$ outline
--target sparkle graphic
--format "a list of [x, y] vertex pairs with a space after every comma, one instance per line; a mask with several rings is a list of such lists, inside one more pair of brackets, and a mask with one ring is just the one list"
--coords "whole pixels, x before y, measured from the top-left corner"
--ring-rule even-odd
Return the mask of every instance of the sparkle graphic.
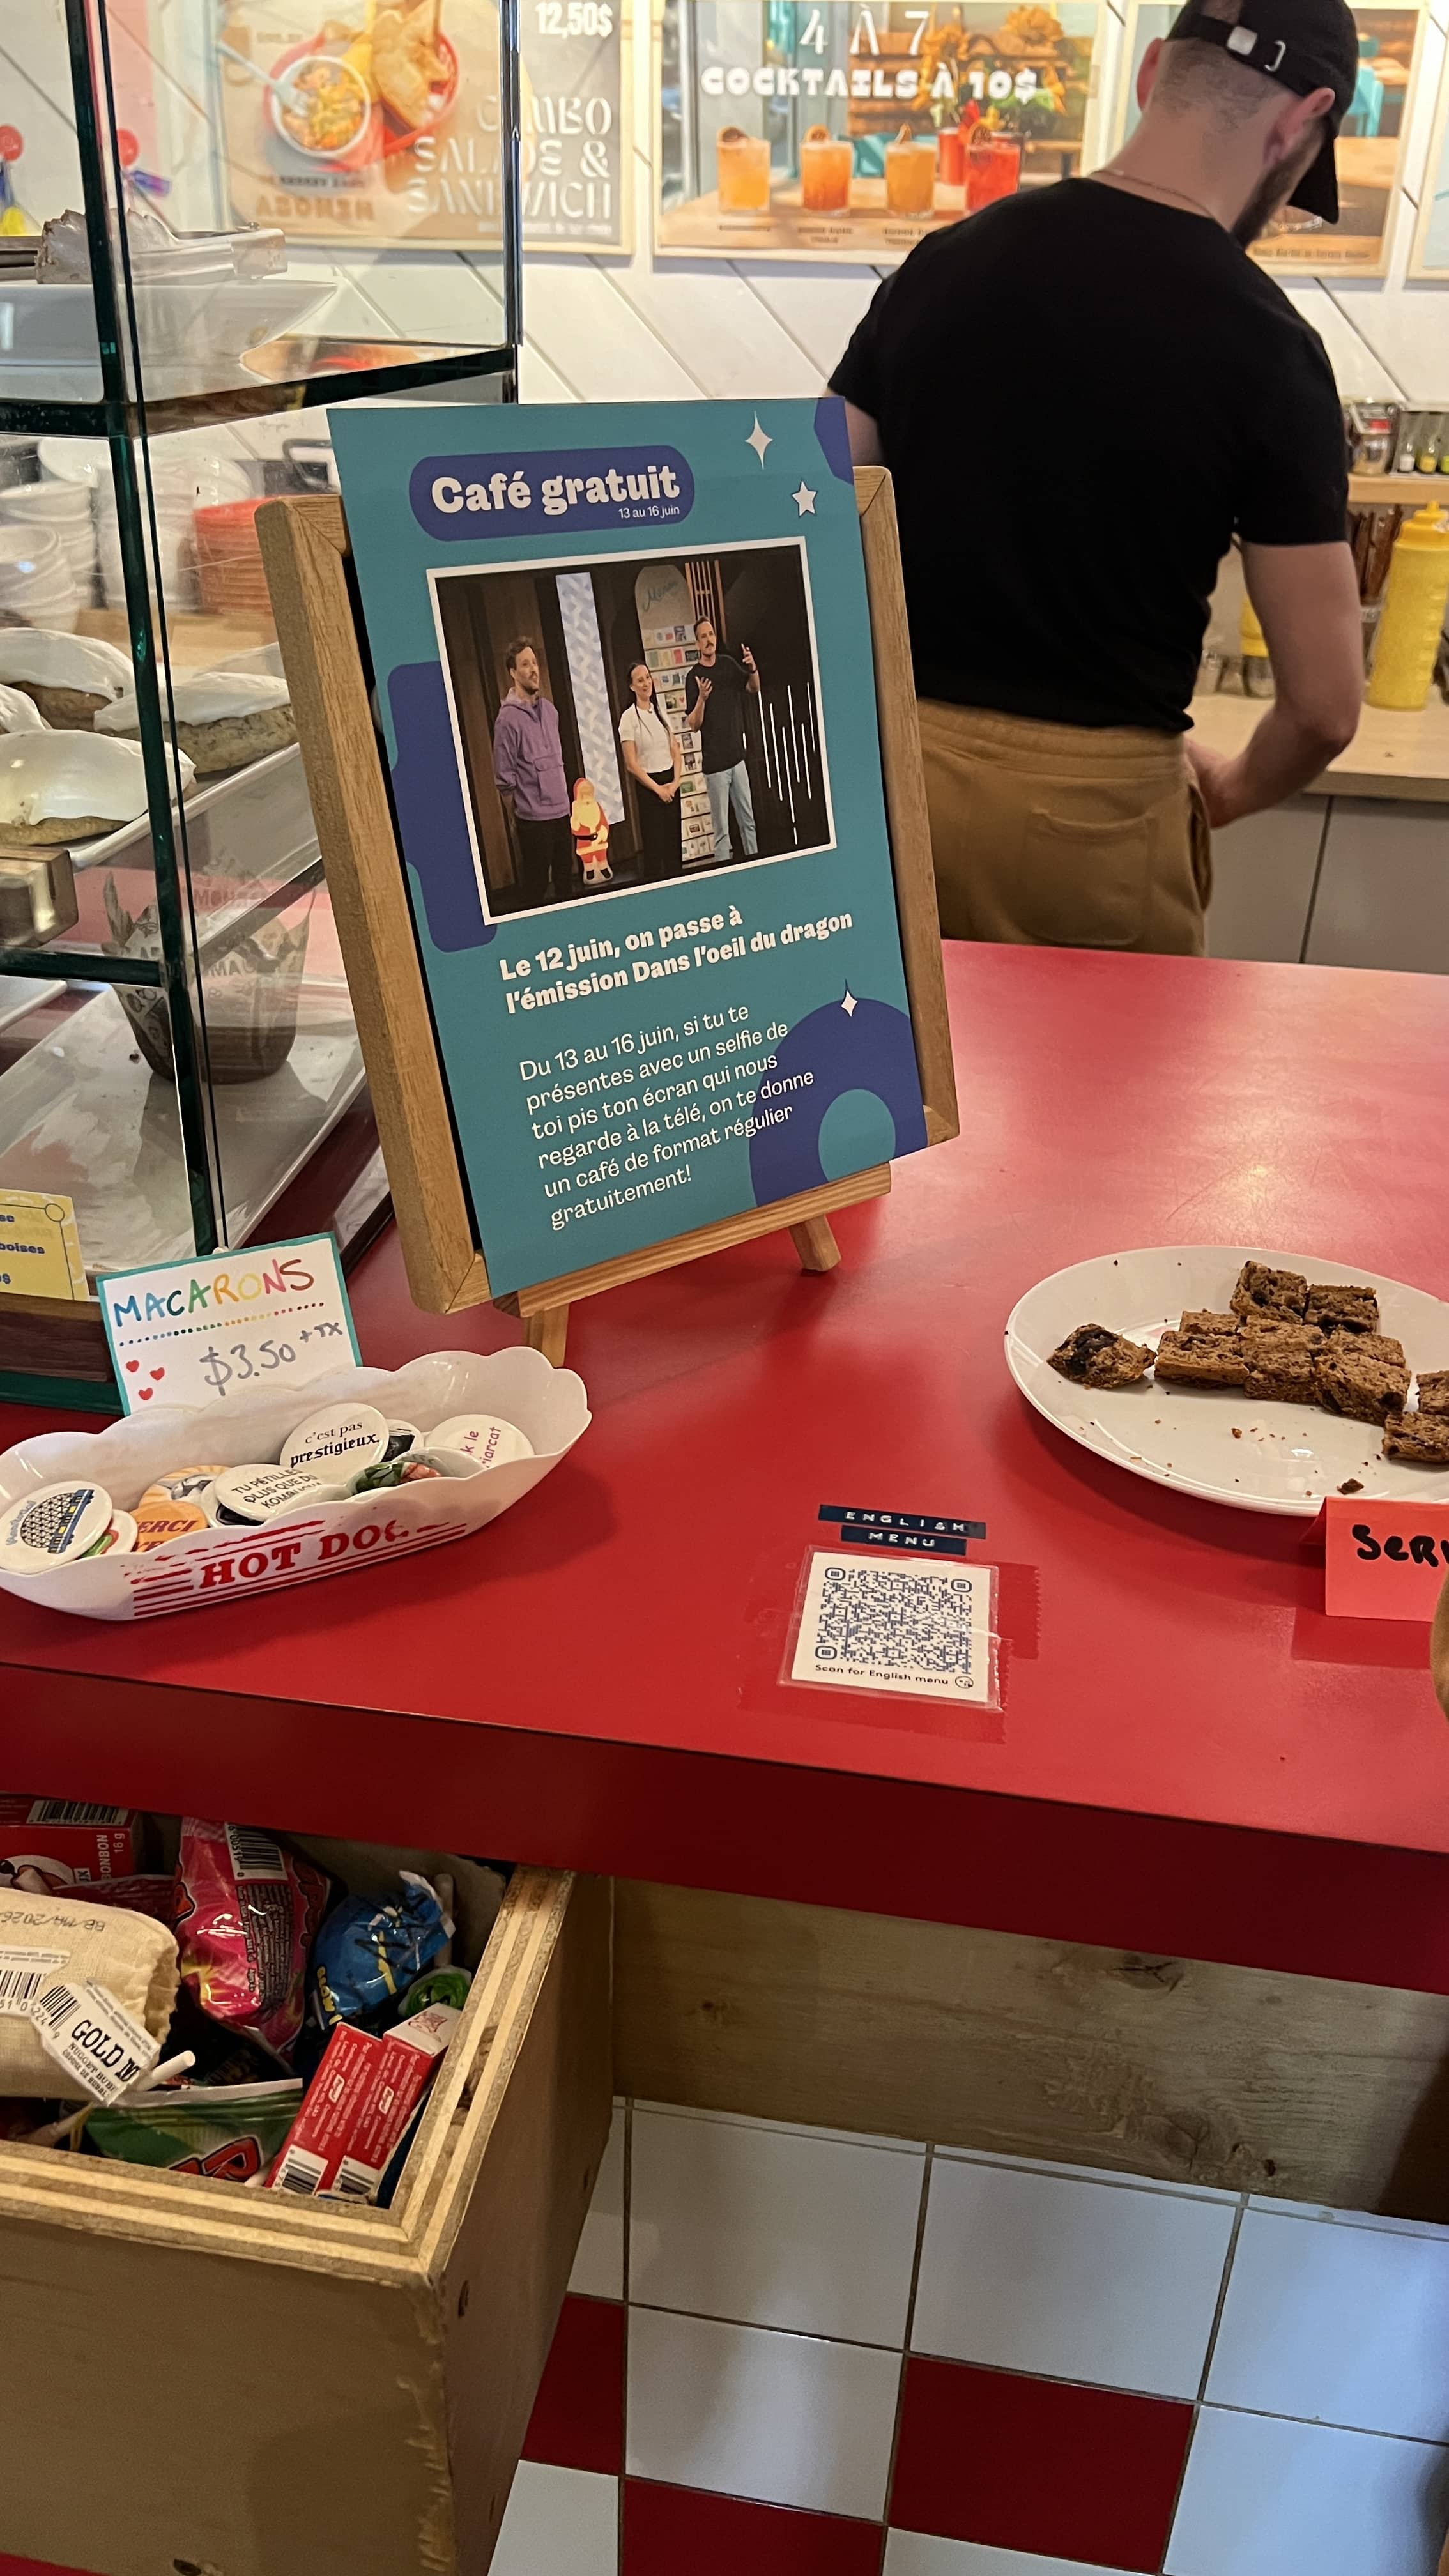
[[763, 471], [766, 450], [773, 441], [770, 435], [764, 431], [756, 414], [754, 418], [752, 431], [745, 442], [756, 452]]
[[858, 1006], [857, 998], [846, 986], [841, 1006], [847, 1017], [851, 1017]]
[[801, 484], [791, 497], [795, 501], [799, 515], [814, 515], [815, 509], [816, 493], [806, 486], [802, 478]]

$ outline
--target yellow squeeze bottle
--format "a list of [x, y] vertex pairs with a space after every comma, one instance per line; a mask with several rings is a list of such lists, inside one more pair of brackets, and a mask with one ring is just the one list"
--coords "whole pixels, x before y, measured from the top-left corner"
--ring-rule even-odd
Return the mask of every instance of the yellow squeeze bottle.
[[1394, 544], [1367, 697], [1370, 706], [1411, 711], [1425, 706], [1433, 680], [1449, 591], [1449, 527], [1439, 505], [1418, 510], [1405, 524]]

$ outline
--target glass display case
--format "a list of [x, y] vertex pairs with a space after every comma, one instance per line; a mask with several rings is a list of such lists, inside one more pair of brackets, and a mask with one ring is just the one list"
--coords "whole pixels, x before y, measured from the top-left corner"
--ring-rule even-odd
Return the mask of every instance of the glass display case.
[[[512, 401], [519, 325], [517, 0], [276, 0], [36, 0], [8, 26], [0, 120], [0, 1189], [73, 1202], [88, 1292], [98, 1274], [331, 1225], [347, 1258], [383, 1220], [386, 1187], [262, 570], [255, 514], [269, 494], [334, 486], [327, 410], [352, 399]], [[94, 1298], [32, 1295], [18, 1272], [0, 1283], [0, 1396], [111, 1409], [115, 1396]]]

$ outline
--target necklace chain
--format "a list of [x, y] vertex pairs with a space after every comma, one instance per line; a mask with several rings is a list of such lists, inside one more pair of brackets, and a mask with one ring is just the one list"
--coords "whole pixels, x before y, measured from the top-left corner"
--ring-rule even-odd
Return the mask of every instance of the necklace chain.
[[1163, 183], [1144, 180], [1109, 166], [1095, 175], [1104, 182], [1141, 190], [1151, 194], [1171, 198], [1214, 221], [1218, 220], [1202, 201]]

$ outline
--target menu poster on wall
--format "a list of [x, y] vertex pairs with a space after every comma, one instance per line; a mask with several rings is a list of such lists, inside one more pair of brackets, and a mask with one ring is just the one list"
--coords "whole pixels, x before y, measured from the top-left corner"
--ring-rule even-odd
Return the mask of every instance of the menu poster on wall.
[[[495, 1296], [638, 1250], [923, 1147], [927, 1139], [885, 817], [864, 564], [842, 404], [793, 402], [334, 411], [332, 426], [372, 659], [414, 922], [455, 1133]], [[706, 786], [681, 813], [659, 728], [687, 736]], [[628, 767], [625, 744], [637, 744], [661, 798]]]
[[370, 246], [405, 244], [496, 251], [501, 245], [498, 18], [494, 0], [348, 0], [332, 15], [321, 0], [219, 0], [218, 80], [229, 199], [235, 219], [280, 227], [291, 241]]
[[1432, 280], [1449, 279], [1449, 53], [1441, 74], [1432, 138], [1424, 178], [1408, 272], [1410, 276]]
[[[494, 0], [349, 0], [333, 15], [317, 0], [221, 0], [217, 64], [230, 204], [238, 218], [278, 225], [296, 242], [424, 245], [476, 250], [500, 247], [498, 18]], [[632, 200], [626, 0], [520, 0], [523, 218], [530, 244], [627, 250]]]
[[631, 0], [520, 0], [520, 44], [522, 67], [522, 211], [525, 248], [627, 250], [632, 247], [631, 51], [626, 17]]
[[[1353, 100], [1335, 146], [1341, 213], [1336, 227], [1292, 205], [1273, 218], [1253, 251], [1266, 267], [1327, 274], [1382, 275], [1387, 269], [1395, 195], [1400, 185], [1422, 26], [1422, 12], [1410, 7], [1379, 5], [1379, 0], [1357, 0], [1352, 9], [1359, 40], [1359, 73]], [[1137, 124], [1136, 77], [1151, 41], [1166, 34], [1178, 12], [1172, 0], [1138, 0], [1129, 21], [1116, 132], [1119, 143]]]
[[783, 8], [742, 9], [732, 0], [664, 0], [659, 73], [657, 249], [719, 256], [866, 261], [903, 257], [921, 237], [1002, 196], [1076, 174], [1080, 164], [1101, 14], [1095, 0], [1058, 0], [1054, 7], [1002, 0], [902, 5], [902, 0], [796, 0]]

